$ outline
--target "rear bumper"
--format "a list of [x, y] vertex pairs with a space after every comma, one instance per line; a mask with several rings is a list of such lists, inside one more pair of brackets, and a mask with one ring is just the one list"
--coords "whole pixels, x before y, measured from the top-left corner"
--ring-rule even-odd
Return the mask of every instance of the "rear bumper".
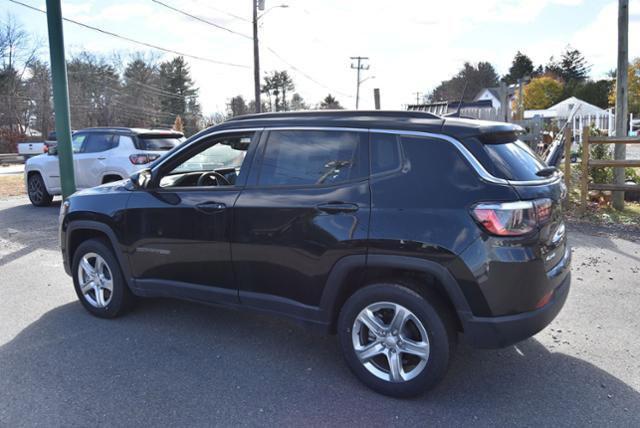
[[468, 343], [474, 347], [483, 348], [499, 348], [508, 346], [531, 337], [546, 327], [557, 315], [563, 307], [569, 293], [571, 273], [567, 271], [565, 276], [555, 291], [551, 301], [541, 308], [533, 311], [508, 316], [488, 317], [472, 317], [464, 322], [464, 332]]

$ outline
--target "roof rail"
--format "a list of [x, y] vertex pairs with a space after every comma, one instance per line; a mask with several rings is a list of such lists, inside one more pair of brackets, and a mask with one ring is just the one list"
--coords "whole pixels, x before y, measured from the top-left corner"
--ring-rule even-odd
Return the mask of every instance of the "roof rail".
[[304, 110], [306, 111], [284, 112], [273, 112], [249, 114], [233, 117], [226, 121], [239, 121], [253, 119], [279, 119], [299, 117], [320, 116], [342, 118], [352, 118], [364, 116], [386, 117], [391, 118], [395, 117], [429, 119], [440, 119], [440, 117], [432, 113], [420, 111], [392, 110]]

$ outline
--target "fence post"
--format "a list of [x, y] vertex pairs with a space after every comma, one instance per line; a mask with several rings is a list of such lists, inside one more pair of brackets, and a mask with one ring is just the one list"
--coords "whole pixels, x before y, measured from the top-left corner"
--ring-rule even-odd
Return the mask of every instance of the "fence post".
[[[565, 145], [565, 154], [564, 152], [565, 160], [565, 169], [564, 173], [565, 177], [565, 183], [567, 190], [567, 195], [569, 195], [571, 191], [571, 154], [573, 135], [571, 129], [567, 126], [564, 131]], [[569, 198], [567, 196], [567, 201]]]
[[584, 127], [582, 137], [582, 166], [581, 189], [581, 209], [583, 213], [586, 211], [588, 195], [589, 165], [590, 149], [589, 145], [590, 135], [590, 130], [588, 127]]

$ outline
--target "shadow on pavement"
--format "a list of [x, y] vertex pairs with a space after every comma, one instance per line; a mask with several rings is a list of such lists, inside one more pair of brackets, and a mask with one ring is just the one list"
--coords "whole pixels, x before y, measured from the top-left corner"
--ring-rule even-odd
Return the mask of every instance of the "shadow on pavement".
[[600, 425], [632, 426], [640, 413], [640, 394], [616, 377], [583, 360], [556, 352], [550, 352], [534, 338], [501, 351], [479, 351], [460, 345], [449, 374], [441, 386], [424, 397], [410, 400], [397, 400], [375, 394], [359, 384], [343, 364], [335, 338], [310, 331], [288, 321], [255, 314], [167, 300], [144, 300], [134, 312], [116, 320], [101, 320], [88, 315], [78, 303], [70, 303], [51, 310], [0, 348], [0, 425], [116, 425], [262, 425], [270, 423], [313, 426], [350, 424], [379, 426], [388, 424], [453, 425], [472, 423], [483, 425], [523, 424]]
[[60, 208], [60, 201], [56, 200], [48, 207], [35, 207], [29, 203], [28, 199], [24, 198], [24, 203], [4, 208], [4, 204], [11, 201], [4, 201], [0, 206], [0, 239], [7, 241], [19, 249], [9, 252], [0, 250], [0, 266], [40, 249], [59, 251], [58, 234], [58, 215]]

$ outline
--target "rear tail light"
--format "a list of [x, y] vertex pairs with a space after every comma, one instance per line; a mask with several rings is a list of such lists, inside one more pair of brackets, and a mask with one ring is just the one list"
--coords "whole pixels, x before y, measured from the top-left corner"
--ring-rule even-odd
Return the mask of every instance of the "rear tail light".
[[133, 165], [140, 165], [149, 163], [159, 158], [161, 156], [157, 154], [133, 154], [128, 157]]
[[476, 221], [488, 232], [494, 235], [503, 236], [518, 236], [527, 234], [533, 231], [540, 225], [548, 221], [551, 217], [553, 202], [549, 199], [540, 199], [533, 201], [524, 201], [501, 203], [482, 203], [474, 206], [472, 210], [472, 214]]

